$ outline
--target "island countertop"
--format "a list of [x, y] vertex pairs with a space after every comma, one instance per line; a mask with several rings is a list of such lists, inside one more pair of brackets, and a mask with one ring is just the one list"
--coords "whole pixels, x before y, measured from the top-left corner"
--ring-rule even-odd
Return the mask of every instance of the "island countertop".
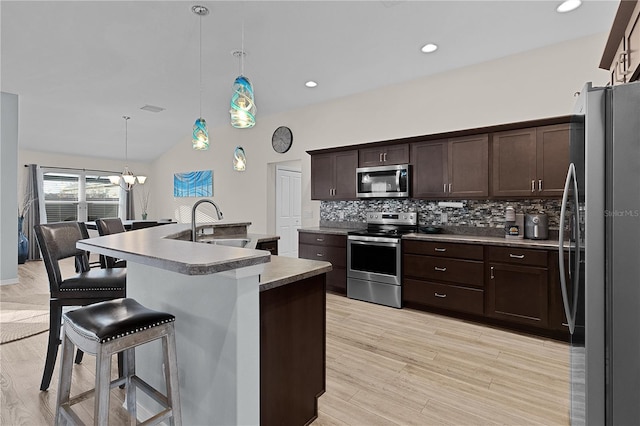
[[[270, 262], [270, 253], [262, 250], [258, 250], [192, 242], [184, 239], [185, 232], [188, 236], [191, 231], [191, 224], [169, 224], [159, 226], [81, 240], [76, 245], [80, 249], [187, 275], [206, 275]], [[221, 221], [211, 225], [218, 227], [232, 227], [239, 223]], [[199, 227], [207, 225], [198, 223]]]

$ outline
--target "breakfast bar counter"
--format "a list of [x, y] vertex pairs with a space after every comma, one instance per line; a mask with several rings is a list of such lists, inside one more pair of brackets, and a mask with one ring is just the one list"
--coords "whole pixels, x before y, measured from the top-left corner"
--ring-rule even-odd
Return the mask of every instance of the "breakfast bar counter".
[[[244, 248], [222, 245], [238, 241], [238, 226], [246, 228], [249, 224], [220, 221], [213, 224], [198, 224], [198, 229], [207, 228], [210, 232], [206, 238], [220, 238], [220, 244], [190, 241], [191, 229], [190, 224], [171, 224], [83, 240], [76, 243], [79, 249], [127, 260], [127, 295], [150, 308], [169, 312], [176, 316], [176, 336], [183, 423], [215, 425], [252, 424], [307, 424], [317, 416], [317, 399], [325, 390], [325, 273], [331, 270], [331, 263], [273, 256], [267, 251], [251, 249], [259, 239], [268, 237], [244, 233]], [[151, 343], [136, 349], [137, 372], [151, 384], [163, 390], [161, 351]], [[146, 413], [155, 412], [154, 402], [140, 394], [138, 400], [140, 421], [146, 419]]]

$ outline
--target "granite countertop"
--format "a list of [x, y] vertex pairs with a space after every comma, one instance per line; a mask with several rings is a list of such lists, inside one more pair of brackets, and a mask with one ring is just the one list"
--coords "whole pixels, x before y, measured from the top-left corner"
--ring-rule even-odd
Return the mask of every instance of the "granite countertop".
[[271, 256], [271, 262], [266, 265], [264, 271], [260, 276], [260, 292], [285, 285], [324, 273], [330, 272], [333, 269], [331, 263], [324, 261], [319, 261], [279, 256]]
[[352, 228], [330, 227], [307, 227], [303, 228], [299, 228], [297, 232], [321, 233], [325, 234], [342, 235], [347, 235], [351, 231], [355, 231], [362, 228]]
[[[190, 224], [170, 224], [166, 225], [109, 235], [79, 241], [76, 246], [81, 249], [187, 275], [204, 275], [266, 263], [270, 262], [270, 255], [267, 251], [200, 243], [194, 243], [184, 239], [184, 235], [190, 235], [191, 229]], [[224, 227], [238, 226], [238, 222], [217, 222], [207, 226]]]
[[411, 240], [445, 242], [479, 244], [513, 247], [551, 249], [558, 249], [558, 240], [542, 240], [520, 239], [509, 239], [502, 237], [465, 235], [447, 234], [435, 234], [412, 233], [403, 235], [402, 239]]

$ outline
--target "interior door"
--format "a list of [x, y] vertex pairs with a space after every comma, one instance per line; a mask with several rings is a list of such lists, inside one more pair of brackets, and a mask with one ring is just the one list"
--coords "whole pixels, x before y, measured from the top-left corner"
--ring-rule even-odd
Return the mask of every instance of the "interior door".
[[276, 232], [280, 237], [278, 244], [278, 254], [281, 256], [293, 257], [298, 258], [298, 230], [301, 224], [301, 172], [296, 170], [291, 170], [278, 167], [276, 171]]

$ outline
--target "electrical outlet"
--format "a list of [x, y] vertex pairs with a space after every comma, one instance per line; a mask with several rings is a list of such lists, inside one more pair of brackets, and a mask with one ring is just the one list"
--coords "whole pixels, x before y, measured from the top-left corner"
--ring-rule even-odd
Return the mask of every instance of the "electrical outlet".
[[340, 220], [344, 220], [344, 213], [345, 212], [341, 211], [339, 213], [339, 218]]
[[441, 213], [441, 215], [440, 219], [441, 223], [446, 223], [448, 219], [448, 217], [447, 213]]

